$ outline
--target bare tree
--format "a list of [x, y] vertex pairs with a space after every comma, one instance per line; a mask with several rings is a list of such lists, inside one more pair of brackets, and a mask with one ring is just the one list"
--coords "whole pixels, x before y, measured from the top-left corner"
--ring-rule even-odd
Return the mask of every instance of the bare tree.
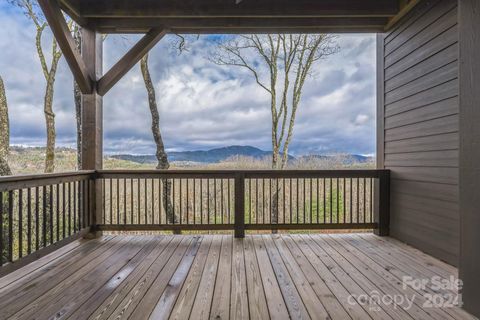
[[8, 107], [5, 89], [4, 83], [2, 78], [0, 75], [0, 176], [4, 176], [12, 174], [11, 170], [8, 164], [8, 160], [10, 137], [9, 132], [9, 120]]
[[[219, 65], [239, 67], [248, 70], [254, 78], [256, 82], [270, 96], [271, 121], [272, 169], [283, 169], [287, 166], [289, 146], [292, 139], [296, 116], [301, 100], [303, 89], [307, 79], [312, 72], [312, 67], [316, 62], [337, 52], [339, 48], [332, 35], [320, 34], [313, 35], [303, 34], [271, 34], [267, 35], [241, 35], [219, 40], [214, 52], [210, 56], [210, 60]], [[273, 183], [273, 196], [271, 223], [278, 223], [278, 195], [281, 191], [281, 186], [276, 179]]]
[[[46, 83], [44, 98], [44, 111], [47, 136], [45, 163], [44, 172], [49, 173], [55, 171], [55, 147], [56, 141], [55, 118], [55, 114], [53, 110], [54, 86], [59, 61], [62, 57], [62, 53], [54, 37], [52, 40], [50, 49], [51, 53], [50, 66], [48, 63], [42, 43], [42, 38], [44, 31], [48, 25], [41, 14], [36, 1], [28, 0], [9, 0], [12, 4], [16, 5], [22, 9], [27, 17], [34, 23], [36, 30], [35, 44], [38, 56]], [[68, 21], [68, 26], [72, 31], [73, 21]]]
[[[73, 90], [74, 94], [75, 114], [76, 120], [77, 149], [77, 169], [78, 171], [81, 167], [82, 158], [81, 160], [82, 133], [82, 118], [81, 120], [82, 114], [82, 94], [78, 83], [74, 80], [74, 86]], [[81, 34], [81, 30], [79, 26], [75, 24], [74, 28], [73, 33], [74, 38], [77, 49], [81, 52], [81, 40], [82, 42]]]
[[[8, 164], [9, 144], [10, 140], [9, 133], [9, 120], [8, 107], [5, 89], [3, 80], [0, 75], [0, 176], [4, 176], [12, 174], [11, 170]], [[5, 221], [2, 225], [2, 233], [3, 237], [0, 239], [3, 243], [7, 243], [8, 239], [8, 229], [7, 227], [9, 222]], [[0, 197], [4, 197], [3, 202], [2, 200], [3, 205], [2, 212], [7, 212], [9, 203], [8, 204], [8, 199], [4, 193], [0, 193]], [[7, 249], [5, 248], [0, 254], [0, 262], [7, 262]]]
[[218, 44], [209, 59], [219, 65], [240, 67], [248, 70], [262, 89], [266, 91], [270, 98], [270, 103], [272, 127], [271, 133], [272, 147], [272, 169], [284, 169], [288, 161], [288, 152], [293, 133], [297, 111], [301, 101], [303, 88], [308, 77], [312, 72], [312, 66], [319, 60], [335, 53], [339, 50], [333, 35], [319, 34], [313, 35], [301, 34], [293, 35], [278, 34], [274, 35], [241, 35], [223, 40], [219, 40]]
[[[147, 54], [142, 58], [140, 66], [148, 97], [149, 106], [152, 120], [151, 127], [154, 140], [156, 145], [157, 169], [168, 169], [170, 165], [168, 159], [160, 129], [160, 121], [156, 97], [155, 90], [150, 74], [148, 60], [149, 62], [149, 55]], [[166, 213], [168, 223], [175, 223], [176, 220], [172, 204], [170, 200], [172, 187], [171, 182], [165, 179], [163, 183], [164, 194], [163, 196], [166, 201], [164, 201], [164, 206]]]

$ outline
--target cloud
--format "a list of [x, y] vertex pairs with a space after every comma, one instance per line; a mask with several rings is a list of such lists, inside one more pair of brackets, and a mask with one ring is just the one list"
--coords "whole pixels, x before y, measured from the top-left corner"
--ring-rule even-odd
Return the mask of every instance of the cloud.
[[[202, 37], [193, 43], [188, 52], [180, 55], [170, 48], [173, 36], [168, 36], [150, 52], [150, 67], [156, 90], [162, 133], [168, 150], [185, 150], [210, 148], [234, 144], [241, 145], [253, 145], [267, 150], [271, 148], [271, 128], [269, 98], [266, 92], [258, 86], [247, 70], [238, 68], [217, 66], [206, 58], [213, 44], [212, 37]], [[342, 152], [370, 154], [375, 152], [375, 37], [371, 35], [345, 35], [337, 36], [341, 51], [327, 60], [320, 61], [305, 86], [290, 151], [295, 154]], [[43, 98], [45, 84], [34, 46], [34, 28], [23, 14], [15, 10], [6, 11], [6, 5], [0, 5], [0, 72], [5, 81], [10, 110], [12, 142], [33, 145], [45, 145], [45, 127], [43, 115]], [[135, 66], [104, 98], [104, 147], [106, 153], [153, 153], [155, 148], [150, 129], [151, 121], [147, 98], [139, 66]], [[72, 88], [73, 78], [63, 58], [59, 67], [55, 89], [54, 109], [56, 114], [58, 145], [75, 146], [75, 121]], [[104, 45], [104, 69], [108, 70], [135, 42], [140, 36], [108, 36]], [[48, 47], [52, 35], [46, 31], [43, 44]]]

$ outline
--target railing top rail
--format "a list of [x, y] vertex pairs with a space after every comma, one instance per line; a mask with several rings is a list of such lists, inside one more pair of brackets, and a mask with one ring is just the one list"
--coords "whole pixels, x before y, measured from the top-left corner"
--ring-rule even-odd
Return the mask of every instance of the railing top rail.
[[359, 178], [377, 178], [384, 173], [390, 171], [385, 169], [352, 169], [330, 170], [214, 170], [216, 169], [202, 170], [181, 169], [179, 170], [101, 170], [97, 171], [97, 177], [102, 178], [121, 178], [125, 177], [130, 178], [144, 178], [167, 177], [204, 178], [212, 177], [223, 178], [234, 178], [240, 175], [246, 178]]
[[86, 179], [90, 177], [94, 177], [96, 171], [90, 170], [84, 170], [80, 171], [76, 171], [57, 173], [35, 174], [25, 175], [16, 175], [0, 177], [0, 192], [44, 185], [49, 184], [64, 183], [74, 181], [81, 179]]
[[28, 174], [20, 175], [16, 175], [6, 176], [0, 177], [0, 183], [9, 182], [13, 182], [31, 180], [38, 180], [56, 178], [66, 177], [79, 176], [85, 176], [94, 174], [96, 172], [93, 170], [81, 170], [79, 171], [75, 171], [55, 173]]

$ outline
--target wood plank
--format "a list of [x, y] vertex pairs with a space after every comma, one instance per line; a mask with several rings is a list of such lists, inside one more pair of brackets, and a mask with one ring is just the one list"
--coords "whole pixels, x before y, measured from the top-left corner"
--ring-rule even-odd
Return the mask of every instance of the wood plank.
[[458, 60], [458, 43], [454, 43], [444, 49], [413, 66], [396, 75], [385, 82], [385, 89], [387, 93], [423, 76], [434, 71], [440, 67], [447, 64], [454, 62]]
[[356, 32], [363, 30], [382, 31], [388, 18], [382, 17], [304, 17], [303, 18], [295, 17], [269, 18], [271, 19], [259, 18], [242, 18], [234, 17], [224, 18], [200, 18], [196, 17], [188, 18], [182, 17], [178, 18], [164, 17], [159, 18], [95, 18], [95, 28], [96, 32], [121, 33], [144, 33], [153, 28], [165, 27], [173, 33], [195, 31], [199, 33], [211, 33], [225, 32], [240, 33], [246, 30], [251, 32], [255, 30], [276, 33], [280, 33], [285, 30], [306, 30], [310, 29], [310, 32], [330, 31], [335, 30], [349, 32], [347, 31]]
[[392, 219], [393, 223], [398, 223], [395, 229], [411, 224], [420, 229], [424, 228], [427, 232], [431, 232], [437, 234], [442, 234], [444, 241], [448, 241], [452, 243], [447, 247], [456, 251], [458, 246], [459, 229], [458, 227], [459, 223], [458, 219], [447, 218], [447, 219], [440, 217], [435, 214], [431, 214], [425, 213], [416, 209], [410, 209], [403, 207], [393, 208]]
[[[297, 287], [295, 285], [278, 251], [269, 235], [265, 235], [262, 239], [268, 254], [285, 302], [291, 318], [298, 319], [309, 319], [311, 316], [303, 302]], [[321, 303], [318, 303], [315, 311], [323, 318], [328, 318], [328, 314]], [[304, 287], [299, 287], [304, 293], [308, 290]], [[309, 292], [315, 296], [315, 295], [312, 289], [310, 288]]]
[[425, 30], [427, 30], [443, 16], [456, 7], [457, 5], [455, 1], [447, 0], [443, 0], [436, 3], [430, 3], [428, 10], [423, 10], [420, 8], [420, 15], [415, 18], [415, 23], [409, 23], [409, 21], [405, 21], [401, 22], [406, 26], [402, 31], [396, 34], [394, 38], [388, 37], [388, 41], [385, 46], [385, 54], [388, 55], [400, 47], [412, 41], [416, 35]]
[[408, 166], [417, 167], [458, 167], [458, 150], [448, 150], [446, 151], [435, 151], [419, 152], [407, 153], [387, 154], [385, 162], [388, 167]]
[[44, 293], [60, 284], [68, 283], [68, 278], [73, 274], [83, 274], [88, 272], [92, 268], [88, 265], [92, 261], [102, 261], [108, 257], [108, 254], [113, 254], [122, 244], [124, 240], [114, 238], [102, 246], [95, 248], [94, 252], [83, 256], [79, 259], [73, 258], [73, 262], [68, 260], [60, 264], [60, 267], [55, 268], [57, 272], [48, 272], [28, 282], [24, 285], [15, 288], [2, 294], [0, 305], [0, 318], [6, 318], [16, 313], [26, 305], [30, 303], [39, 297]]
[[160, 254], [167, 246], [172, 239], [170, 236], [160, 237], [155, 243], [155, 247], [153, 249], [143, 260], [127, 277], [120, 282], [114, 277], [93, 295], [79, 308], [70, 317], [70, 319], [86, 319], [84, 318], [99, 319], [104, 318], [110, 314], [118, 305], [138, 282], [149, 267], [153, 264]]
[[418, 292], [409, 287], [404, 287], [400, 279], [391, 274], [381, 266], [346, 241], [344, 235], [330, 235], [324, 238], [335, 250], [341, 254], [359, 270], [366, 276], [377, 284], [382, 283], [385, 289], [385, 294], [396, 295], [403, 295], [411, 298], [415, 297], [411, 308], [408, 308], [408, 305], [404, 305], [406, 312], [410, 314], [414, 319], [426, 318], [441, 319], [452, 319], [448, 313], [441, 309], [437, 308], [423, 308], [424, 304], [428, 302], [427, 298]]
[[[377, 254], [381, 257], [380, 262], [383, 259], [389, 263], [394, 265], [394, 267], [389, 267], [388, 271], [392, 273], [396, 272], [403, 276], [400, 277], [409, 276], [420, 279], [431, 279], [435, 274], [431, 271], [421, 266], [415, 261], [413, 265], [406, 262], [397, 256], [383, 250], [383, 246]], [[460, 308], [443, 308], [444, 312], [450, 315], [451, 318], [458, 319], [471, 319], [473, 318]], [[422, 294], [426, 292], [430, 294], [437, 294], [442, 291], [449, 294], [457, 294], [457, 292], [449, 290], [439, 290], [436, 288], [432, 288], [432, 283], [430, 282], [425, 285], [425, 290], [422, 288], [416, 291]], [[373, 239], [374, 238], [366, 238], [367, 241], [356, 241], [356, 238], [362, 236], [359, 234], [355, 235], [349, 235], [353, 240], [352, 241], [357, 244], [362, 246], [362, 250], [369, 250], [370, 253], [372, 248], [368, 245], [368, 240]]]
[[164, 291], [175, 272], [186, 252], [192, 253], [189, 249], [193, 248], [193, 253], [197, 251], [199, 243], [199, 238], [195, 237], [185, 236], [177, 247], [172, 255], [164, 267], [151, 284], [138, 303], [130, 313], [129, 311], [129, 318], [138, 319], [148, 319], [160, 296]]
[[399, 180], [415, 181], [424, 182], [429, 182], [443, 184], [458, 185], [458, 168], [442, 167], [395, 167], [391, 166], [393, 167], [389, 167], [392, 171], [391, 175], [392, 179]]
[[233, 239], [233, 251], [232, 255], [231, 278], [230, 311], [230, 319], [249, 319], [249, 303], [247, 293], [247, 283], [245, 262], [244, 249], [244, 239]]
[[[307, 235], [306, 237], [312, 242], [316, 243], [316, 249], [321, 248], [330, 258], [334, 260], [336, 264], [346, 272], [367, 294], [369, 296], [374, 292], [383, 292], [381, 288], [378, 283], [373, 282], [366, 277], [360, 272], [348, 261], [343, 257], [337, 253], [334, 249], [330, 247], [323, 237], [314, 235]], [[378, 307], [382, 308], [391, 318], [396, 319], [404, 319], [408, 317], [404, 310], [396, 308], [392, 305], [382, 304], [374, 304]]]
[[404, 45], [399, 47], [394, 51], [389, 54], [385, 58], [385, 65], [387, 68], [400, 60], [406, 56], [420, 47], [426, 44], [430, 40], [446, 31], [457, 24], [457, 10], [458, 9], [454, 8], [446, 14], [441, 17], [437, 20], [428, 28], [419, 32], [413, 37], [408, 41], [408, 45]]
[[[346, 319], [351, 317], [353, 319], [361, 319], [368, 316], [359, 305], [353, 305], [346, 303], [348, 294], [342, 286], [333, 286], [338, 288], [329, 288], [329, 284], [331, 285], [336, 281], [330, 273], [324, 274], [321, 269], [317, 267], [315, 263], [312, 264], [302, 252], [291, 237], [287, 236], [282, 236], [282, 246], [289, 250], [291, 257], [298, 265], [307, 278], [314, 291], [322, 302], [332, 319]], [[288, 255], [285, 251], [282, 255]]]
[[65, 282], [50, 290], [18, 312], [15, 316], [21, 319], [31, 319], [35, 317], [39, 319], [65, 319], [80, 306], [105, 283], [114, 276], [119, 277], [118, 273], [122, 271], [122, 268], [128, 264], [133, 268], [139, 261], [137, 257], [139, 252], [142, 252], [146, 245], [149, 245], [153, 239], [148, 243], [144, 237], [138, 236], [124, 243], [122, 247], [100, 263], [91, 262], [94, 268], [90, 269], [88, 273], [77, 272]]
[[411, 152], [430, 151], [437, 151], [458, 150], [459, 146], [458, 144], [459, 140], [459, 135], [457, 131], [453, 133], [449, 133], [431, 136], [423, 137], [417, 137], [409, 139], [395, 141], [391, 141], [386, 145], [385, 152], [386, 154], [405, 153]]
[[190, 319], [208, 319], [210, 315], [210, 310], [215, 286], [217, 270], [218, 270], [218, 263], [220, 255], [222, 238], [218, 235], [215, 235], [212, 241], [205, 266], [197, 292], [190, 316]]
[[269, 312], [264, 289], [261, 276], [260, 267], [258, 263], [252, 238], [251, 236], [247, 236], [243, 241], [243, 247], [245, 258], [246, 279], [248, 296], [248, 303], [250, 319], [265, 319], [269, 318]]
[[418, 261], [422, 261], [423, 264], [427, 266], [432, 267], [436, 270], [443, 270], [442, 273], [448, 274], [452, 274], [458, 277], [458, 269], [451, 265], [433, 257], [425, 253], [420, 250], [410, 246], [394, 238], [390, 237], [386, 237], [378, 239], [385, 244], [390, 243], [399, 250], [410, 256]]
[[58, 249], [51, 253], [27, 265], [26, 266], [0, 278], [0, 295], [3, 288], [8, 287], [14, 285], [18, 285], [20, 281], [21, 281], [33, 273], [39, 274], [37, 273], [41, 270], [44, 270], [46, 265], [50, 265], [51, 264], [58, 259], [66, 259], [69, 253], [76, 251], [80, 247], [88, 242], [90, 240], [80, 239], [74, 241], [63, 247]]
[[259, 266], [260, 266], [260, 272], [264, 290], [269, 312], [270, 318], [275, 319], [290, 319], [289, 313], [273, 268], [264, 244], [261, 238], [252, 236], [252, 241], [254, 246]]
[[360, 287], [348, 273], [347, 273], [327, 254], [314, 242], [300, 235], [292, 235], [292, 238], [322, 278], [339, 299], [342, 304], [347, 310], [353, 319], [391, 319], [391, 316], [388, 315], [383, 308], [375, 308], [370, 304], [364, 309], [362, 306], [363, 303], [349, 303], [351, 294], [357, 297], [368, 293]]
[[[311, 318], [322, 317], [335, 319], [348, 318], [348, 315], [338, 302], [338, 300], [329, 298], [334, 295], [324, 286], [319, 290], [318, 286], [314, 280], [316, 273], [312, 269], [306, 268], [311, 272], [306, 272], [291, 253], [283, 240], [284, 236], [266, 236], [269, 242], [273, 241], [282, 258], [283, 261], [292, 279], [303, 302], [311, 317]], [[322, 284], [322, 279], [318, 279]], [[322, 292], [319, 296], [318, 291]], [[321, 291], [326, 289], [326, 291]]]
[[435, 135], [447, 133], [457, 132], [459, 129], [459, 124], [458, 115], [453, 115], [444, 117], [413, 124], [386, 130], [385, 133], [385, 138], [387, 142], [405, 139], [416, 138], [416, 137], [425, 136]]
[[143, 297], [153, 282], [163, 269], [175, 252], [177, 247], [179, 246], [182, 241], [188, 241], [191, 239], [186, 237], [182, 239], [180, 236], [176, 236], [168, 244], [166, 248], [158, 257], [141, 278], [124, 298], [110, 314], [105, 313], [98, 319], [127, 319]]
[[405, 98], [416, 94], [423, 91], [427, 90], [452, 80], [458, 78], [458, 66], [457, 61], [454, 61], [444, 65], [440, 65], [437, 69], [429, 73], [425, 72], [423, 76], [416, 79], [397, 88], [386, 93], [385, 98], [385, 103], [388, 105], [401, 100]]
[[459, 110], [459, 105], [458, 96], [450, 98], [425, 106], [419, 108], [406, 111], [405, 112], [396, 114], [385, 119], [385, 128], [388, 129], [399, 127], [412, 124], [426, 121], [447, 116], [458, 114]]
[[445, 278], [452, 276], [458, 276], [458, 269], [431, 256], [427, 255], [419, 250], [405, 244], [393, 238], [387, 237], [383, 238], [368, 234], [362, 234], [361, 237], [367, 241], [374, 242], [390, 251], [402, 259], [404, 258], [413, 263], [418, 264], [428, 269], [434, 273]]
[[[393, 266], [389, 271], [393, 272], [401, 278], [404, 276], [409, 276], [420, 279], [428, 278], [429, 279], [436, 274], [428, 268], [423, 266], [415, 261], [411, 261], [402, 256], [397, 255], [392, 253], [392, 251], [383, 247], [378, 247], [376, 240], [371, 237], [364, 237], [360, 234], [353, 234], [349, 236], [358, 248], [373, 258], [382, 260]], [[435, 293], [435, 291], [440, 292], [444, 291], [444, 290], [435, 290], [431, 288], [432, 284], [431, 283], [426, 286], [425, 292]], [[445, 290], [447, 293], [457, 292], [450, 290]]]
[[107, 0], [82, 0], [77, 10], [83, 18], [106, 17], [209, 17], [256, 17], [271, 18], [281, 16], [291, 17], [302, 16], [354, 16], [395, 16], [399, 10], [398, 2], [394, 0], [364, 0], [360, 5], [357, 1], [345, 0], [325, 1], [313, 3], [307, 0], [299, 0], [294, 3], [287, 0], [258, 0], [254, 2], [245, 2], [239, 3], [210, 0], [188, 1], [163, 1], [158, 3], [147, 0], [138, 0], [134, 3], [127, 1], [113, 4]]
[[458, 203], [458, 186], [426, 182], [411, 181], [401, 180], [392, 180], [391, 186], [391, 190], [395, 193], [399, 193], [411, 195], [416, 195], [420, 197], [424, 197], [430, 199], [438, 199], [443, 201], [447, 201], [454, 202]]
[[449, 222], [451, 224], [458, 223], [459, 219], [458, 210], [459, 206], [458, 202], [447, 201], [439, 199], [431, 199], [423, 197], [421, 195], [398, 193], [396, 193], [391, 196], [391, 201], [392, 207], [404, 208], [407, 213], [411, 210], [417, 211], [411, 215], [414, 216], [421, 214], [431, 215]]
[[451, 98], [458, 96], [458, 79], [453, 79], [455, 80], [448, 81], [438, 86], [411, 96], [386, 106], [385, 112], [385, 116], [388, 117], [411, 110], [417, 109], [426, 106]]
[[213, 236], [203, 236], [203, 240], [186, 280], [179, 294], [173, 309], [170, 315], [170, 319], [187, 319], [191, 312], [200, 282], [212, 241]]
[[[395, 211], [394, 214], [391, 218], [393, 226], [393, 223], [397, 224], [392, 227], [392, 236], [418, 248], [420, 248], [427, 253], [439, 259], [441, 259], [453, 265], [458, 265], [459, 241], [458, 236], [455, 236], [453, 232], [447, 233], [449, 232], [439, 231], [423, 225], [412, 224], [412, 222], [402, 218], [401, 211], [399, 215]], [[451, 228], [458, 227], [458, 224], [452, 224]]]
[[[195, 237], [187, 251], [175, 271], [175, 272], [165, 288], [156, 305], [150, 304], [148, 300], [144, 300], [146, 305], [153, 309], [149, 317], [153, 319], [168, 319], [178, 296], [186, 279], [194, 260], [203, 241], [203, 237]], [[158, 294], [160, 290], [152, 290], [152, 294]], [[141, 309], [141, 304], [137, 307]], [[142, 307], [142, 312], [146, 313]]]
[[210, 318], [221, 319], [228, 319], [230, 314], [230, 304], [232, 260], [232, 236], [222, 235], [222, 244], [219, 262], [215, 284], [214, 293], [210, 313]]
[[446, 31], [435, 37], [430, 40], [427, 45], [422, 46], [413, 51], [396, 62], [396, 63], [385, 68], [385, 78], [387, 81], [392, 78], [409, 69], [421, 62], [438, 53], [448, 47], [453, 45], [458, 42], [458, 29], [457, 24]]
[[417, 22], [424, 14], [430, 10], [432, 5], [434, 5], [438, 3], [443, 0], [433, 0], [429, 2], [424, 1], [417, 5], [416, 8], [403, 18], [401, 22], [396, 24], [391, 30], [386, 32], [385, 43], [388, 43], [392, 41], [400, 34], [413, 24]]

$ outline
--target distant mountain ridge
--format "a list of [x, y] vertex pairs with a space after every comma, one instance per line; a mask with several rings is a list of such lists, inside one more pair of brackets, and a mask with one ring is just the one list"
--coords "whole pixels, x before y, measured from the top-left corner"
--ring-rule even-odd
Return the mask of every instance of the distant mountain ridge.
[[[170, 162], [186, 162], [209, 163], [216, 163], [221, 162], [236, 156], [240, 156], [251, 157], [255, 159], [262, 159], [272, 155], [272, 151], [265, 151], [252, 146], [228, 146], [226, 147], [216, 148], [208, 150], [186, 151], [180, 152], [168, 152], [168, 158]], [[140, 163], [156, 163], [157, 161], [155, 155], [142, 155], [120, 154], [109, 156], [112, 158]], [[357, 162], [362, 163], [370, 161], [370, 157], [359, 155], [347, 155], [348, 162]], [[300, 157], [297, 159], [327, 159], [331, 157], [327, 155], [309, 155]], [[296, 158], [289, 154], [289, 160], [295, 160]]]

